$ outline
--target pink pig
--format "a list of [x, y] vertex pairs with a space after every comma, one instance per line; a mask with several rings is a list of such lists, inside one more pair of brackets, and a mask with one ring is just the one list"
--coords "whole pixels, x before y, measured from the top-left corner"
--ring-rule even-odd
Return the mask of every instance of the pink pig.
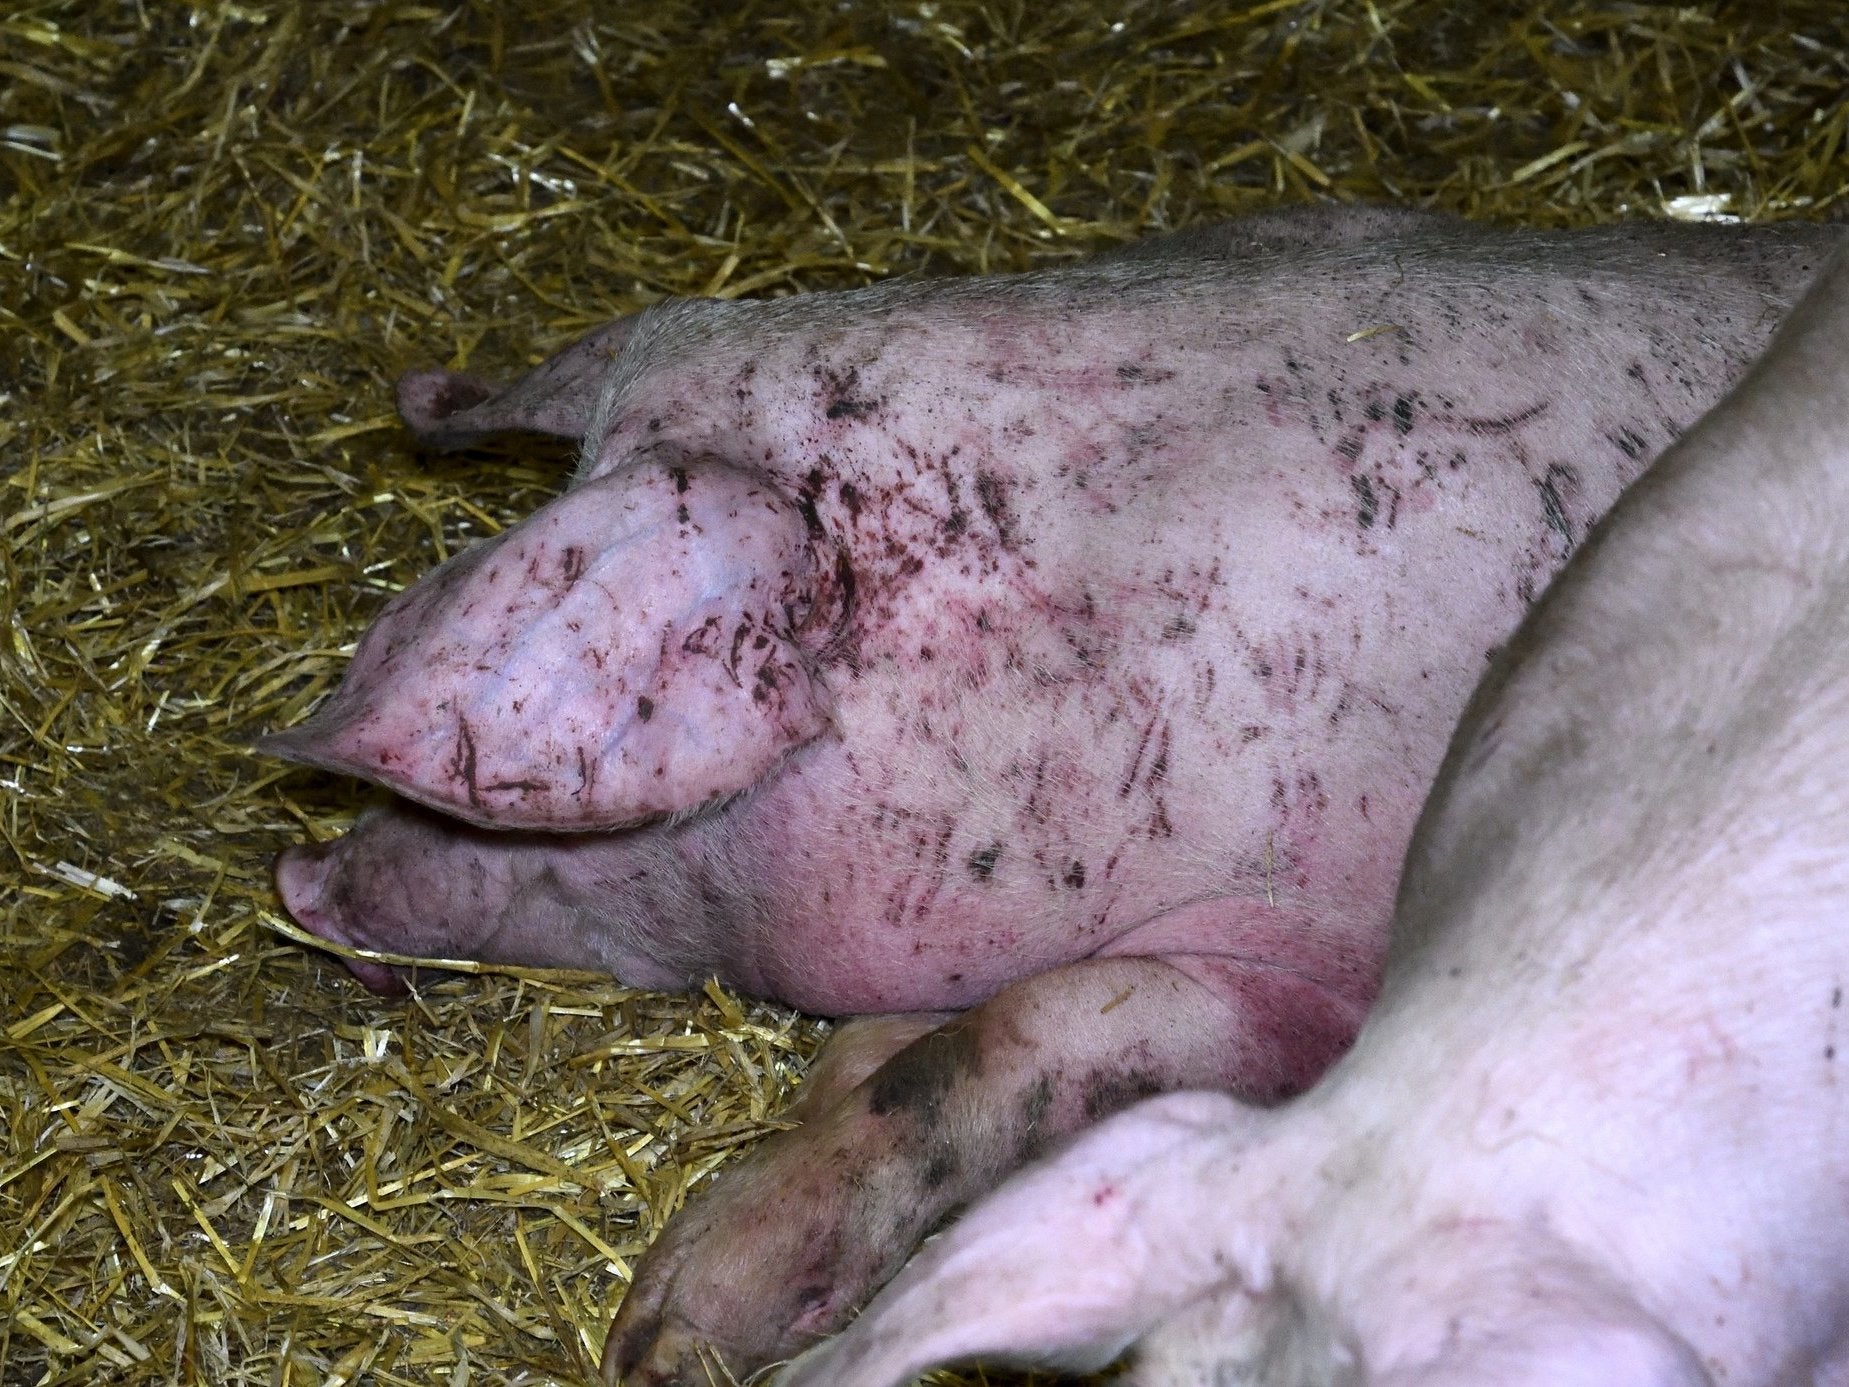
[[1466, 713], [1411, 848], [1385, 983], [1355, 1047], [1315, 1090], [1281, 1109], [1261, 1112], [1222, 1095], [1176, 1094], [1135, 1107], [1011, 1184], [930, 1245], [846, 1332], [777, 1377], [778, 1387], [896, 1387], [927, 1366], [974, 1355], [1090, 1367], [1137, 1343], [1127, 1381], [1137, 1386], [1342, 1383], [1383, 1387], [1759, 1387], [1849, 1380], [1849, 634], [1849, 251], [1841, 253], [1744, 383], [1621, 501], [1526, 622]]
[[[605, 1371], [638, 1384], [703, 1383], [712, 1353], [741, 1374], [832, 1331], [944, 1216], [1054, 1141], [1150, 1093], [1205, 1085], [1270, 1102], [1302, 1089], [1345, 1049], [1373, 995], [1407, 838], [1467, 692], [1531, 600], [1628, 483], [1738, 376], [1834, 239], [1821, 228], [1635, 228], [1516, 234], [1410, 212], [1288, 212], [1159, 240], [1067, 269], [989, 280], [912, 282], [763, 303], [671, 302], [604, 329], [506, 391], [444, 372], [407, 377], [400, 408], [422, 436], [447, 445], [511, 427], [582, 436], [585, 460], [567, 491], [516, 528], [457, 557], [391, 603], [362, 642], [342, 689], [306, 724], [269, 740], [271, 752], [374, 780], [404, 797], [336, 843], [286, 852], [277, 875], [289, 911], [323, 938], [401, 953], [599, 967], [632, 984], [681, 988], [708, 977], [821, 1014], [852, 1015], [811, 1074], [799, 1125], [730, 1170], [650, 1252], [612, 1330]], [[395, 971], [361, 963], [362, 981], [389, 987]]]

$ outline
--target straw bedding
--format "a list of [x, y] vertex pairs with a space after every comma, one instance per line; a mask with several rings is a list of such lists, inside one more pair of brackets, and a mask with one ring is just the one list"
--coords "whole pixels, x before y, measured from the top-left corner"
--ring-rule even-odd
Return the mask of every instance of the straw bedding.
[[424, 979], [410, 1002], [373, 999], [280, 919], [266, 863], [285, 842], [336, 834], [364, 800], [358, 787], [255, 758], [248, 739], [297, 718], [331, 687], [369, 615], [434, 561], [536, 507], [564, 478], [564, 452], [530, 445], [443, 458], [419, 455], [390, 414], [390, 379], [419, 363], [510, 374], [598, 322], [670, 294], [775, 295], [908, 273], [992, 272], [1061, 261], [1152, 230], [1305, 198], [1397, 200], [1546, 225], [1649, 216], [1820, 217], [1844, 196], [1848, 13], [1839, 0], [1680, 6], [1598, 0], [1206, 0], [695, 3], [17, 0], [0, 10], [0, 1383], [366, 1384], [584, 1381], [634, 1260], [693, 1183], [769, 1128], [826, 1025], [723, 993], [660, 997], [581, 976], [503, 970]]

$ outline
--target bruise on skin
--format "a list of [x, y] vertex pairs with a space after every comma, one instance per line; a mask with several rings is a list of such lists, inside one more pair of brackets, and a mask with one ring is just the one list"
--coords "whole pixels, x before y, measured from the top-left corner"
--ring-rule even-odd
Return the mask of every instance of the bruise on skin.
[[981, 1066], [979, 1029], [973, 1024], [952, 1023], [917, 1040], [885, 1062], [869, 1080], [868, 1110], [874, 1117], [909, 1115], [920, 1125], [929, 1129], [940, 1120], [945, 1097], [958, 1081], [978, 1074]]

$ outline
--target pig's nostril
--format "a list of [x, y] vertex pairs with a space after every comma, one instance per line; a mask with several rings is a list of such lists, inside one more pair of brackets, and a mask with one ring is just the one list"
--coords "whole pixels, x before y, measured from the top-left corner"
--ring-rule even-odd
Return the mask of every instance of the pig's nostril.
[[[361, 943], [326, 901], [326, 885], [331, 865], [334, 843], [315, 845], [299, 845], [288, 848], [276, 857], [273, 870], [277, 891], [291, 917], [308, 932], [334, 943], [354, 945]], [[409, 989], [400, 969], [382, 963], [342, 957], [342, 961], [357, 981], [372, 992], [392, 996], [404, 995]]]
[[325, 881], [329, 867], [329, 855], [325, 846], [296, 845], [285, 850], [277, 856], [273, 865], [273, 875], [277, 892], [289, 914], [306, 929], [323, 937], [340, 938], [338, 931], [332, 928], [321, 905]]

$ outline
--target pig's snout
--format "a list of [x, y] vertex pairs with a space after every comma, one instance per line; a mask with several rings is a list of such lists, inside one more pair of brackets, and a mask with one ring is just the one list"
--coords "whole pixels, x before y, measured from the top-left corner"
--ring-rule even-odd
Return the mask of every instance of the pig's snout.
[[[302, 927], [322, 939], [349, 947], [364, 947], [331, 889], [340, 840], [321, 844], [292, 846], [278, 855], [272, 867], [277, 891], [291, 917]], [[401, 995], [409, 990], [399, 970], [389, 965], [346, 957], [341, 958], [357, 981], [372, 991], [383, 995]]]

